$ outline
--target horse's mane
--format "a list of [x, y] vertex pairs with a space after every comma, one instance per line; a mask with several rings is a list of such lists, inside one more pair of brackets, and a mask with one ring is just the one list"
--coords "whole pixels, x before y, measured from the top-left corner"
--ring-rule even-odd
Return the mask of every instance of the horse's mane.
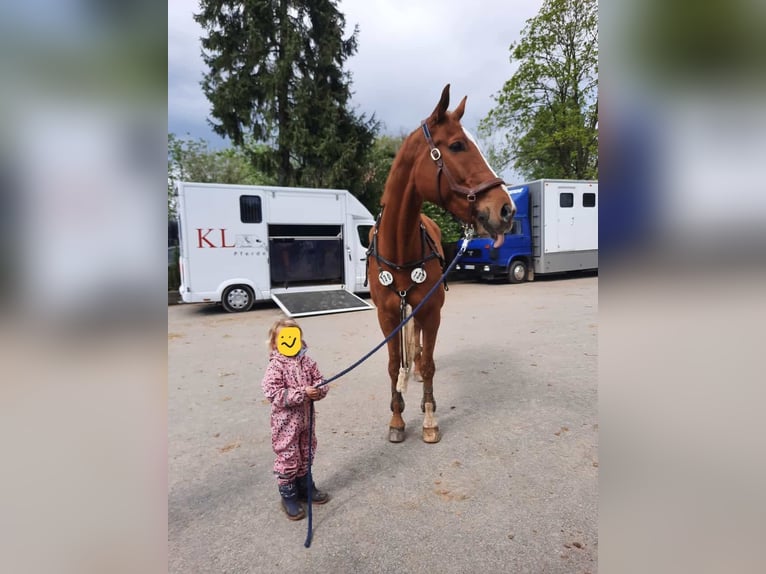
[[414, 161], [414, 154], [411, 148], [415, 148], [413, 137], [419, 129], [410, 133], [404, 140], [396, 154], [389, 173], [380, 202], [381, 206], [384, 206], [393, 199], [394, 195], [398, 196], [403, 193]]

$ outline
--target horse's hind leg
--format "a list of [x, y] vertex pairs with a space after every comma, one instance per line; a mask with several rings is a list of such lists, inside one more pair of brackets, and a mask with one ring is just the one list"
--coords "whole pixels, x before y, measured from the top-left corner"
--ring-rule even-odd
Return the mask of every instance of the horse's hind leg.
[[422, 353], [422, 328], [415, 320], [414, 335], [414, 346], [413, 369], [413, 379], [418, 382], [422, 382], [423, 380], [420, 371], [420, 365]]

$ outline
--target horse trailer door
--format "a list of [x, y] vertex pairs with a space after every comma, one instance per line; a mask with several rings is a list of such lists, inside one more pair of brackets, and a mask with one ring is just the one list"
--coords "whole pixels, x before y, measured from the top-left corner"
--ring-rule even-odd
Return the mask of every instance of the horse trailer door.
[[545, 205], [546, 212], [545, 217], [547, 222], [552, 225], [547, 226], [548, 231], [546, 245], [546, 252], [566, 252], [576, 250], [576, 196], [577, 186], [573, 183], [548, 182], [546, 191], [547, 195]]
[[575, 198], [577, 210], [576, 249], [579, 251], [594, 251], [598, 249], [598, 183], [580, 183], [578, 187], [578, 193]]

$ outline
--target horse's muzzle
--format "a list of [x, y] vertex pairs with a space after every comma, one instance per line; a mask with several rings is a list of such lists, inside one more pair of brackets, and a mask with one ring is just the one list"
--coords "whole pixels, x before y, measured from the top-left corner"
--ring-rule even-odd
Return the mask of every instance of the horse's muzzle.
[[494, 241], [494, 247], [499, 248], [504, 243], [504, 233], [510, 230], [516, 210], [514, 203], [507, 203], [503, 205], [498, 214], [494, 218], [489, 208], [478, 211], [476, 218], [478, 223], [483, 229]]
[[503, 221], [507, 223], [511, 223], [514, 215], [515, 215], [516, 211], [515, 205], [511, 204], [505, 204], [501, 209], [500, 217]]

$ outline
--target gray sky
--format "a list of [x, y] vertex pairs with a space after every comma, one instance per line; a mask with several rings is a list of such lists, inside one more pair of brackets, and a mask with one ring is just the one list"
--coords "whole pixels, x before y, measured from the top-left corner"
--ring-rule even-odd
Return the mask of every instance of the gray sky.
[[[352, 73], [352, 106], [359, 112], [375, 115], [383, 124], [383, 132], [393, 135], [411, 132], [434, 109], [445, 83], [451, 84], [451, 110], [465, 94], [468, 99], [463, 125], [475, 134], [478, 123], [494, 105], [493, 97], [516, 70], [509, 62], [509, 45], [518, 40], [527, 19], [536, 16], [543, 0], [340, 0], [339, 9], [346, 17], [346, 35], [350, 34], [355, 24], [359, 24], [358, 51], [347, 63], [346, 69]], [[200, 56], [200, 29], [191, 16], [198, 8], [198, 0], [170, 0], [168, 10], [168, 131], [181, 135], [205, 138], [216, 148], [220, 141], [207, 126], [209, 106], [199, 84], [205, 68]]]

